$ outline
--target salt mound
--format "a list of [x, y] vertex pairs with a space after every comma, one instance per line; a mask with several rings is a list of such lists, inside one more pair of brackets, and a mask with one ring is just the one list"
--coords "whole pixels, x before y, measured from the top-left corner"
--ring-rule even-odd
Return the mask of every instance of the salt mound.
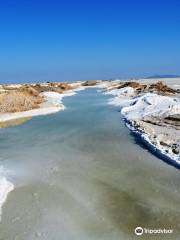
[[127, 119], [132, 120], [138, 119], [142, 119], [148, 116], [162, 118], [164, 118], [170, 115], [179, 114], [180, 114], [180, 103], [179, 99], [174, 98], [165, 96], [161, 96], [156, 94], [150, 93], [148, 93], [144, 95], [137, 98], [132, 102], [130, 106], [124, 107], [121, 112]]
[[134, 96], [135, 94], [135, 90], [131, 87], [126, 87], [124, 88], [118, 89], [114, 89], [107, 92], [105, 94], [115, 95], [116, 96], [123, 97], [127, 97]]

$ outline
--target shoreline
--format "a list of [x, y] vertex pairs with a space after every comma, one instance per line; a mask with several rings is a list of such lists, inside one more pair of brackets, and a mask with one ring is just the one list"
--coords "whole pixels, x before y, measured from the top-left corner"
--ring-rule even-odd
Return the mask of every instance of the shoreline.
[[[46, 115], [55, 113], [65, 109], [65, 107], [62, 102], [62, 99], [65, 97], [71, 96], [75, 94], [79, 91], [85, 90], [87, 88], [92, 88], [96, 87], [98, 88], [102, 88], [101, 84], [102, 84], [100, 80], [99, 80], [95, 82], [93, 81], [82, 82], [62, 83], [53, 83], [31, 84], [27, 85], [21, 84], [12, 84], [5, 86], [8, 90], [8, 92], [14, 91], [14, 89], [18, 89], [18, 90], [25, 87], [29, 88], [33, 88], [29, 90], [34, 92], [34, 86], [35, 88], [38, 84], [38, 88], [40, 88], [45, 89], [37, 93], [35, 91], [35, 97], [39, 97], [44, 100], [36, 107], [36, 108], [28, 110], [22, 111], [10, 112], [6, 112], [0, 113], [0, 129], [2, 124], [3, 127], [7, 122], [7, 127], [9, 126], [8, 123], [10, 121], [24, 119], [29, 119], [36, 116]], [[3, 85], [0, 85], [0, 93], [3, 93], [7, 91], [3, 89]], [[63, 86], [63, 90], [58, 87], [62, 85]], [[11, 127], [14, 124], [10, 124]], [[50, 91], [45, 91], [48, 89]], [[21, 124], [21, 120], [20, 123], [18, 124]], [[17, 125], [16, 122], [15, 125]]]
[[75, 92], [79, 90], [84, 90], [82, 89], [76, 89], [78, 90], [71, 91], [67, 91], [61, 94], [60, 93], [52, 92], [44, 92], [40, 95], [45, 98], [45, 101], [44, 102], [40, 104], [39, 108], [34, 109], [25, 111], [10, 113], [1, 113], [0, 116], [0, 123], [4, 123], [6, 122], [15, 120], [20, 119], [31, 119], [32, 117], [44, 115], [52, 114], [60, 111], [65, 109], [65, 107], [62, 102], [62, 99], [65, 97], [71, 96], [77, 93]]
[[[133, 86], [120, 87], [125, 83], [110, 84], [112, 85], [107, 84], [104, 94], [112, 95], [114, 97], [109, 100], [109, 104], [120, 107], [121, 111], [121, 115], [123, 116], [125, 124], [128, 127], [132, 134], [136, 136], [146, 147], [150, 151], [155, 155], [163, 160], [179, 169], [180, 167], [180, 139], [179, 135], [180, 129], [179, 121], [180, 111], [180, 95], [174, 93], [170, 94], [161, 92], [160, 93], [153, 91], [154, 92], [144, 91], [144, 80], [137, 82], [132, 83], [128, 82]], [[169, 86], [162, 84], [162, 89], [173, 92], [175, 88], [169, 88]], [[143, 89], [138, 92], [137, 93], [137, 89]], [[177, 83], [175, 87], [180, 87]]]
[[164, 161], [168, 164], [173, 165], [175, 168], [180, 169], [180, 165], [179, 160], [175, 159], [177, 158], [174, 159], [172, 155], [166, 153], [163, 149], [164, 148], [158, 148], [158, 146], [153, 144], [152, 143], [148, 135], [149, 134], [144, 134], [140, 131], [132, 126], [130, 125], [132, 124], [125, 119], [124, 118], [125, 124], [130, 131], [131, 131], [132, 135], [134, 135], [137, 139], [138, 141], [142, 141], [141, 142], [151, 153], [155, 155], [159, 158]]
[[[147, 142], [160, 151], [162, 155], [180, 164], [180, 140], [174, 135], [178, 135], [180, 129], [180, 125], [175, 126], [172, 120], [176, 114], [180, 116], [180, 96], [179, 92], [180, 86], [173, 78], [173, 85], [166, 85], [160, 82], [157, 82], [143, 79], [136, 81], [129, 81], [129, 82], [122, 80], [102, 81], [102, 80], [82, 82], [62, 83], [58, 85], [58, 83], [38, 84], [38, 89], [41, 88], [46, 89], [53, 86], [53, 91], [42, 91], [38, 96], [42, 97], [45, 100], [40, 104], [39, 108], [13, 113], [0, 113], [0, 123], [5, 123], [9, 121], [24, 119], [23, 122], [35, 116], [51, 114], [66, 109], [62, 102], [62, 99], [67, 96], [71, 96], [82, 90], [89, 88], [97, 88], [105, 94], [111, 95], [114, 97], [109, 100], [109, 104], [121, 107], [121, 113], [125, 120], [126, 124], [131, 131], [135, 131], [143, 137]], [[60, 93], [59, 94], [59, 85], [68, 89]], [[13, 89], [22, 87], [22, 85], [10, 85], [9, 87]], [[174, 132], [173, 134], [168, 130], [169, 128]], [[162, 130], [166, 130], [166, 135]], [[179, 121], [179, 117], [177, 117], [177, 122]], [[31, 87], [36, 85], [31, 84]], [[168, 138], [172, 141], [170, 143]], [[169, 78], [167, 82], [170, 82]]]
[[0, 174], [1, 172], [0, 179], [0, 222], [1, 224], [2, 212], [2, 208], [4, 203], [5, 203], [9, 193], [14, 190], [14, 186], [13, 183], [8, 180], [7, 180], [6, 176], [5, 171], [0, 165]]

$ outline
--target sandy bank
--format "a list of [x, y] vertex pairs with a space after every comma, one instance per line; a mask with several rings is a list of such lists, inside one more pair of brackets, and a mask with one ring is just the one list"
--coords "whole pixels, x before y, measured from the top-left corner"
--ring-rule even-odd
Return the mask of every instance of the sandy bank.
[[45, 99], [45, 101], [41, 104], [39, 108], [26, 111], [12, 113], [8, 113], [0, 114], [0, 122], [10, 121], [11, 120], [25, 118], [30, 118], [36, 116], [51, 114], [59, 111], [64, 109], [65, 108], [62, 102], [62, 99], [67, 96], [71, 96], [75, 94], [75, 92], [69, 92], [62, 94], [57, 93], [53, 92], [44, 92], [41, 94]]
[[[0, 95], [0, 127], [5, 127], [13, 124], [13, 120], [19, 119], [21, 124], [21, 119], [25, 120], [35, 116], [51, 114], [59, 111], [65, 108], [62, 102], [62, 99], [67, 96], [72, 96], [78, 91], [82, 90], [85, 88], [82, 83], [76, 82], [78, 83], [65, 84], [67, 83], [46, 83], [42, 84], [20, 85], [13, 85], [1, 86]], [[17, 125], [17, 122], [14, 123]]]

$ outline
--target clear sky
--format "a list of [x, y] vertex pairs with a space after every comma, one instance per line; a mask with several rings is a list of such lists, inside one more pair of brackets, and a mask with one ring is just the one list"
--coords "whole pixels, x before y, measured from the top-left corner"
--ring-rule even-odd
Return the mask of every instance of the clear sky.
[[119, 78], [138, 77], [159, 74], [180, 74], [180, 0], [121, 0], [117, 1], [113, 0], [80, 0], [0, 0], [0, 82], [5, 81], [16, 81], [57, 80], [61, 81], [66, 80], [98, 79]]

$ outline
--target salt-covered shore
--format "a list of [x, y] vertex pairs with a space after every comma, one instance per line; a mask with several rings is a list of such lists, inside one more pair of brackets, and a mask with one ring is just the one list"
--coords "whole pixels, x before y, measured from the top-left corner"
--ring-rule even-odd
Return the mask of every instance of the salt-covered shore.
[[0, 166], [0, 221], [1, 223], [2, 207], [3, 205], [6, 200], [7, 197], [9, 193], [10, 192], [14, 189], [14, 185], [9, 181], [7, 180], [5, 176], [6, 174], [4, 169]]
[[[121, 113], [123, 116], [127, 127], [143, 141], [149, 149], [155, 153], [158, 156], [169, 162], [170, 162], [180, 168], [180, 99], [179, 90], [174, 93], [171, 93], [171, 88], [162, 84], [160, 85], [160, 89], [155, 85], [153, 87], [149, 87], [145, 81], [139, 81], [139, 83], [131, 86], [123, 87], [119, 86], [123, 83], [117, 81], [110, 84], [107, 82], [105, 94], [113, 95], [113, 99], [110, 99], [109, 103], [120, 107], [121, 109]], [[174, 85], [174, 89], [180, 89], [178, 80]], [[146, 91], [144, 85], [144, 84], [146, 84]]]

